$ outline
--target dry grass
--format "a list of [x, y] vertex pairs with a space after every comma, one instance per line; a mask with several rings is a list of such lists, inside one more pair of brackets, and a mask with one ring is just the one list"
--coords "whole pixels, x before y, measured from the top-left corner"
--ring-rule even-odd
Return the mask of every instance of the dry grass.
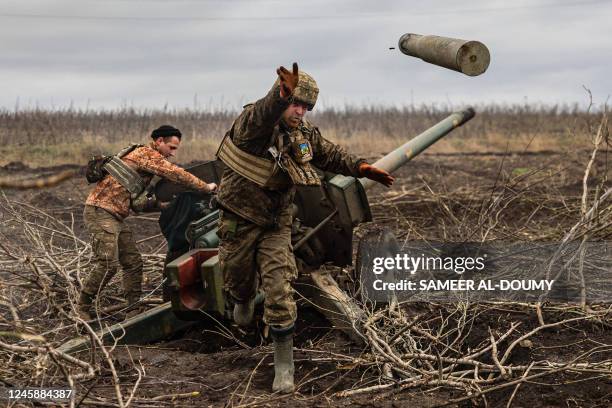
[[[188, 110], [140, 110], [130, 109], [93, 111], [89, 110], [61, 109], [53, 111], [35, 110], [13, 112], [5, 110], [0, 112], [0, 166], [16, 160], [35, 167], [71, 163], [84, 164], [90, 155], [115, 152], [130, 142], [145, 142], [152, 129], [166, 122], [179, 127], [186, 137], [178, 159], [183, 163], [212, 158], [221, 138], [230, 126], [237, 113], [232, 111], [207, 112]], [[453, 132], [452, 136], [435, 145], [430, 152], [513, 151], [569, 150], [586, 147], [582, 145], [588, 132], [588, 124], [595, 114], [573, 107], [548, 107], [485, 105], [476, 107], [477, 115], [469, 124]], [[345, 146], [355, 153], [376, 156], [384, 153], [436, 123], [450, 113], [449, 109], [429, 106], [396, 108], [371, 107], [332, 109], [313, 113], [309, 118], [320, 127], [324, 136]]]

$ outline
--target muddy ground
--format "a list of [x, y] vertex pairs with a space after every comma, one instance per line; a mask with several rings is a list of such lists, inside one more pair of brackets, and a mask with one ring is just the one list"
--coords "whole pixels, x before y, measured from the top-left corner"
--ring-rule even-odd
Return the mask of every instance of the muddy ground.
[[[240, 345], [213, 322], [203, 322], [174, 337], [155, 344], [117, 348], [113, 355], [122, 384], [133, 384], [137, 378], [133, 361], [140, 362], [146, 373], [136, 396], [143, 399], [198, 391], [199, 395], [178, 397], [172, 404], [179, 406], [351, 406], [430, 407], [464, 395], [463, 391], [445, 387], [431, 387], [370, 393], [344, 398], [334, 397], [335, 392], [377, 384], [382, 380], [376, 366], [366, 369], [318, 359], [322, 352], [333, 352], [354, 356], [369, 352], [354, 345], [312, 308], [300, 308], [295, 346], [297, 393], [288, 397], [271, 394], [273, 374], [271, 347], [259, 332], [244, 333], [224, 321], [226, 328], [244, 343]], [[474, 233], [473, 225], [482, 222], [492, 191], [519, 191], [520, 195], [509, 203], [490, 232], [492, 238], [554, 241], [560, 239], [576, 220], [588, 151], [562, 153], [552, 152], [496, 154], [425, 154], [397, 172], [397, 182], [393, 189], [373, 188], [368, 194], [375, 223], [391, 228], [399, 239], [461, 240]], [[606, 407], [612, 405], [612, 375], [562, 373], [543, 377], [522, 385], [513, 399], [513, 407]], [[521, 347], [514, 353], [512, 362], [517, 364], [543, 360], [564, 361], [596, 344], [612, 344], [612, 332], [607, 324], [584, 323], [576, 326], [563, 326], [537, 333], [530, 347]], [[78, 236], [86, 240], [81, 214], [84, 200], [90, 188], [81, 176], [44, 191], [5, 191], [6, 197], [17, 203], [27, 203], [74, 225]], [[479, 315], [470, 334], [464, 342], [477, 345], [487, 336], [488, 328], [506, 327], [508, 322], [523, 322], [519, 332], [527, 332], [538, 325], [535, 313], [527, 307], [497, 305], [488, 307]], [[143, 252], [165, 253], [155, 214], [128, 219]], [[113, 392], [110, 377], [100, 377], [80, 385], [77, 395], [88, 393], [103, 405], [112, 406]], [[19, 163], [11, 163], [0, 168], [0, 177], [29, 177], [53, 173], [72, 166], [31, 169]], [[487, 394], [486, 399], [462, 402], [459, 406], [506, 406], [514, 387]], [[603, 154], [595, 165], [590, 179], [593, 184], [609, 175], [609, 166]], [[14, 244], [20, 228], [0, 223], [0, 232]], [[547, 320], [560, 320], [572, 315], [572, 310], [556, 309], [545, 312]], [[428, 305], [412, 305], [422, 314], [434, 316], [440, 310]], [[147, 286], [151, 291], [159, 280], [158, 272], [149, 272]], [[170, 396], [148, 404], [169, 404]], [[597, 238], [610, 240], [610, 231], [603, 231]], [[612, 353], [593, 357], [600, 361], [612, 358]], [[116, 301], [111, 298], [105, 301], [108, 306]], [[367, 224], [358, 235], [367, 233]], [[153, 295], [162, 296], [159, 287]]]

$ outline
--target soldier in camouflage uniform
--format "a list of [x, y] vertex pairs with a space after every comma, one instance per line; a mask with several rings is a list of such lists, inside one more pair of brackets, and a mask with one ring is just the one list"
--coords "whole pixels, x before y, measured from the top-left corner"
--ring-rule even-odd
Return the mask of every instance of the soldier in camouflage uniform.
[[[84, 223], [92, 237], [92, 249], [95, 259], [95, 266], [83, 284], [78, 306], [79, 316], [85, 320], [91, 320], [91, 306], [94, 299], [118, 270], [120, 265], [123, 269], [123, 283], [125, 296], [129, 306], [134, 306], [140, 298], [141, 291], [143, 263], [129, 226], [123, 221], [129, 214], [134, 204], [129, 191], [112, 174], [107, 174], [90, 193], [86, 201], [84, 211]], [[148, 146], [139, 145], [119, 159], [137, 172], [146, 185], [155, 176], [168, 179], [203, 193], [209, 193], [218, 187], [213, 183], [208, 184], [167, 160], [176, 153], [181, 141], [181, 132], [172, 126], [164, 125], [152, 132], [151, 136], [153, 140]]]
[[234, 319], [239, 325], [248, 326], [252, 321], [255, 295], [259, 279], [265, 296], [263, 321], [270, 326], [275, 349], [274, 359], [275, 371], [273, 390], [288, 393], [294, 390], [293, 376], [292, 335], [297, 313], [291, 283], [298, 275], [291, 244], [291, 207], [296, 185], [320, 185], [320, 180], [312, 166], [327, 171], [355, 177], [368, 177], [390, 187], [394, 179], [386, 172], [369, 165], [364, 159], [354, 157], [321, 136], [319, 129], [304, 119], [305, 112], [314, 108], [318, 94], [317, 84], [312, 77], [298, 69], [294, 62], [292, 72], [281, 66], [277, 71], [278, 79], [267, 95], [253, 104], [247, 105], [235, 121], [221, 144], [217, 155], [226, 165], [217, 196], [221, 209], [218, 235], [221, 239], [219, 251], [226, 291], [235, 302]]

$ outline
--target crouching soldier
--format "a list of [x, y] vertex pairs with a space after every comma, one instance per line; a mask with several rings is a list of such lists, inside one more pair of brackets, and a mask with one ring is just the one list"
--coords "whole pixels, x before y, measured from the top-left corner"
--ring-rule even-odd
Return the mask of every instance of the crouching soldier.
[[294, 62], [292, 73], [281, 66], [277, 71], [278, 79], [266, 96], [254, 103], [246, 106], [224, 138], [216, 156], [227, 165], [220, 183], [217, 200], [221, 207], [218, 235], [221, 239], [219, 252], [226, 290], [235, 303], [233, 318], [240, 325], [249, 325], [253, 319], [254, 300], [259, 279], [265, 296], [263, 321], [269, 326], [274, 343], [274, 391], [288, 393], [294, 391], [293, 332], [297, 314], [291, 282], [297, 277], [297, 269], [291, 244], [292, 206], [296, 185], [315, 186], [322, 183], [313, 167], [353, 177], [367, 177], [389, 187], [395, 179], [386, 172], [367, 164], [365, 160], [349, 154], [342, 148], [323, 138], [318, 129], [304, 118], [306, 112], [312, 110], [317, 100], [318, 86], [312, 77], [299, 70]]
[[89, 276], [84, 281], [78, 305], [78, 313], [83, 320], [92, 320], [92, 302], [121, 266], [123, 270], [123, 287], [128, 306], [134, 307], [141, 297], [143, 272], [143, 264], [141, 255], [138, 251], [132, 232], [124, 220], [130, 214], [130, 209], [142, 211], [154, 207], [156, 203], [151, 193], [153, 183], [162, 178], [184, 185], [198, 192], [209, 193], [215, 190], [217, 186], [213, 183], [208, 184], [169, 161], [179, 148], [181, 140], [181, 132], [172, 126], [164, 125], [153, 131], [151, 135], [153, 141], [147, 145], [132, 145], [105, 161], [97, 171], [88, 168], [88, 181], [99, 180], [87, 198], [84, 211], [84, 223], [92, 237], [92, 248], [95, 259], [95, 265]]

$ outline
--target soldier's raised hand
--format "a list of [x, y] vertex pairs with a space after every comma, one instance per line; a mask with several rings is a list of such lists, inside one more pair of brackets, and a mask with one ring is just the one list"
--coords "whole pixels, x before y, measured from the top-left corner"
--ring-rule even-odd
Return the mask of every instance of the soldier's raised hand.
[[286, 98], [290, 96], [297, 85], [299, 77], [298, 64], [294, 62], [292, 68], [292, 73], [283, 66], [279, 67], [276, 71], [279, 77], [280, 83], [280, 95], [282, 98]]

